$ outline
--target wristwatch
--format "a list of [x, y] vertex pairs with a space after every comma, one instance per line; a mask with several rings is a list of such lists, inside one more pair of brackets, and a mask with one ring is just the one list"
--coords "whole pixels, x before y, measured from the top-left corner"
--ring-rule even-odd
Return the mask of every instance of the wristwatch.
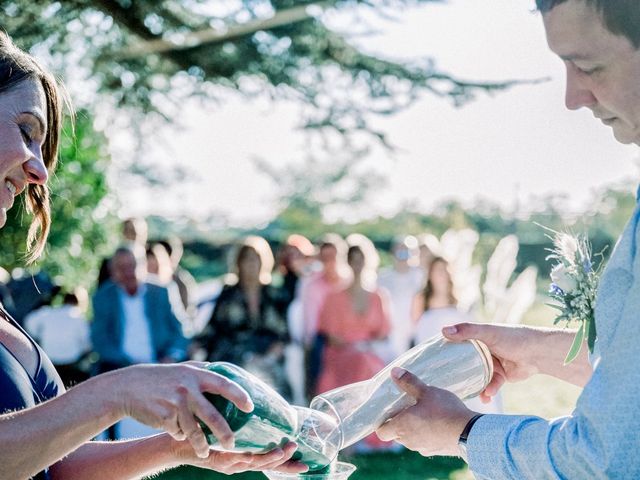
[[469, 434], [472, 428], [476, 421], [485, 414], [476, 414], [467, 423], [459, 437], [458, 444], [460, 455], [466, 463], [468, 462], [467, 449], [467, 442]]

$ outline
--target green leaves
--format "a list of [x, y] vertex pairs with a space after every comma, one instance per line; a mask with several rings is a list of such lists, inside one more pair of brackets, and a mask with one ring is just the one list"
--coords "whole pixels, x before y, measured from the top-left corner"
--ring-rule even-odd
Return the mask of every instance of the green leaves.
[[564, 365], [571, 363], [578, 355], [581, 349], [585, 336], [585, 330], [588, 330], [588, 322], [583, 322], [577, 332], [573, 342], [567, 355], [564, 361]]

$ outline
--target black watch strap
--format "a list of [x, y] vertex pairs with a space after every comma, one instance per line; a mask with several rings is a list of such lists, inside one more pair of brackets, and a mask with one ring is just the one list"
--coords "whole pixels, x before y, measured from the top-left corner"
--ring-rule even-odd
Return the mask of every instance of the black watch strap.
[[468, 438], [470, 432], [472, 428], [476, 421], [480, 419], [484, 414], [476, 414], [470, 419], [464, 428], [459, 438], [459, 443], [465, 444], [466, 445]]

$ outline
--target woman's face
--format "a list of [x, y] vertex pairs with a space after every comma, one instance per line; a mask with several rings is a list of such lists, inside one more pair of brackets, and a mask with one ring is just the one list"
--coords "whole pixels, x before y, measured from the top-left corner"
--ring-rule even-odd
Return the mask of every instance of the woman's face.
[[365, 264], [365, 258], [362, 252], [357, 250], [354, 250], [349, 253], [348, 263], [355, 275], [359, 275], [363, 271]]
[[147, 261], [147, 272], [153, 274], [157, 275], [159, 272], [159, 263], [157, 258], [155, 254], [153, 253], [147, 253], [146, 257]]
[[13, 205], [15, 197], [24, 191], [28, 183], [45, 184], [48, 176], [42, 157], [42, 146], [47, 133], [45, 95], [40, 83], [34, 80], [28, 79], [20, 83], [9, 90], [0, 94], [0, 228], [6, 224], [7, 212]]
[[238, 263], [239, 276], [245, 279], [258, 279], [260, 276], [261, 264], [261, 260], [259, 255], [252, 249], [247, 249]]
[[442, 293], [448, 293], [450, 280], [450, 276], [447, 267], [445, 263], [441, 261], [437, 261], [432, 264], [430, 268], [429, 275], [433, 287], [435, 292]]

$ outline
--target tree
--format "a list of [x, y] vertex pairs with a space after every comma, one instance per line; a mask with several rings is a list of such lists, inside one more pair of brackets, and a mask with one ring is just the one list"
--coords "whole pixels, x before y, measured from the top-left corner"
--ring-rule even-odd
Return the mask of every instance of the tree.
[[[112, 251], [117, 239], [117, 220], [111, 213], [114, 200], [109, 196], [106, 176], [109, 160], [104, 136], [93, 129], [92, 118], [87, 112], [82, 111], [76, 116], [75, 129], [68, 120], [61, 140], [60, 165], [56, 173], [50, 180], [52, 195], [52, 225], [47, 248], [44, 255], [35, 267], [44, 269], [58, 283], [67, 287], [79, 285], [90, 287], [97, 277], [97, 271], [102, 259]], [[18, 267], [25, 267], [25, 257], [19, 253], [25, 251], [27, 231], [30, 219], [22, 205], [16, 205], [8, 214], [7, 224], [2, 231], [3, 250], [0, 254], [0, 265], [9, 270]]]
[[437, 0], [335, 0], [331, 1], [271, 0], [243, 0], [239, 2], [124, 0], [71, 0], [55, 2], [12, 0], [0, 0], [3, 27], [25, 48], [43, 46], [53, 53], [54, 60], [69, 78], [86, 77], [83, 87], [94, 83], [118, 107], [132, 107], [140, 113], [157, 112], [170, 119], [178, 112], [183, 98], [197, 94], [219, 99], [225, 95], [224, 86], [250, 96], [267, 91], [272, 98], [297, 100], [307, 107], [302, 127], [348, 135], [367, 131], [386, 144], [385, 133], [373, 130], [368, 119], [370, 114], [389, 115], [408, 105], [422, 92], [448, 98], [459, 106], [481, 91], [490, 92], [506, 89], [517, 81], [488, 82], [465, 81], [438, 69], [433, 59], [407, 64], [382, 59], [362, 52], [349, 43], [349, 33], [331, 31], [322, 20], [322, 11], [354, 12], [370, 10], [383, 15], [410, 6], [432, 2]]

